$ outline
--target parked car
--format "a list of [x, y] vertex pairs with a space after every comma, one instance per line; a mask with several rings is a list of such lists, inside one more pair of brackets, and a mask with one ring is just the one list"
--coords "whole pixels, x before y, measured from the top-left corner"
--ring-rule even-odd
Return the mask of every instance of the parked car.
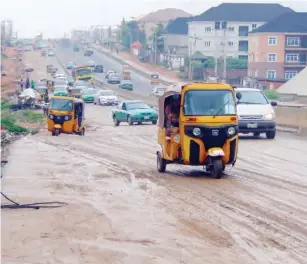
[[94, 104], [107, 105], [117, 105], [118, 103], [118, 99], [116, 95], [113, 91], [109, 90], [101, 90], [99, 91], [98, 91], [94, 99]]
[[94, 67], [95, 67], [95, 62], [93, 60], [89, 60], [87, 64], [89, 65], [87, 66]]
[[83, 89], [81, 93], [82, 96], [82, 100], [87, 103], [92, 102], [94, 102], [94, 99], [96, 95], [97, 91], [93, 88], [86, 88], [88, 89]]
[[84, 56], [92, 56], [93, 55], [93, 51], [88, 49], [89, 50], [85, 50], [84, 52]]
[[132, 91], [133, 89], [133, 85], [131, 81], [132, 80], [122, 80], [120, 84], [119, 83], [119, 88]]
[[118, 125], [122, 122], [126, 122], [130, 125], [133, 125], [135, 123], [141, 124], [144, 122], [152, 122], [152, 124], [156, 124], [158, 119], [158, 115], [157, 111], [152, 108], [142, 101], [138, 100], [128, 100], [122, 102], [118, 104], [117, 108], [112, 111], [112, 115], [113, 121], [115, 126], [120, 126]]
[[239, 128], [239, 133], [243, 133], [245, 134], [252, 133], [258, 137], [261, 133], [265, 133], [268, 139], [274, 139], [276, 135], [276, 127], [275, 112], [273, 106], [277, 106], [277, 102], [273, 101], [270, 102], [262, 91], [258, 89], [250, 88], [236, 88], [235, 91], [241, 93], [242, 97], [237, 103], [237, 107]]
[[154, 87], [152, 90], [151, 94], [152, 96], [156, 96], [158, 97], [163, 95], [167, 89], [166, 87]]
[[110, 75], [109, 76], [107, 82], [111, 84], [112, 83], [118, 83], [119, 85], [120, 81], [121, 83], [119, 75], [115, 73], [114, 73]]
[[94, 70], [94, 72], [99, 73], [103, 73], [104, 71], [103, 65], [95, 65]]

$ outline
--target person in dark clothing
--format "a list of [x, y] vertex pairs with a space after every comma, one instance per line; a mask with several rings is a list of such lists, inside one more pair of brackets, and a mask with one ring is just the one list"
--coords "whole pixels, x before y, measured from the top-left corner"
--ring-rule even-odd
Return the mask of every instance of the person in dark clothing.
[[28, 77], [26, 80], [26, 89], [30, 88], [30, 82]]
[[44, 98], [45, 103], [48, 103], [49, 101], [48, 88], [45, 93]]

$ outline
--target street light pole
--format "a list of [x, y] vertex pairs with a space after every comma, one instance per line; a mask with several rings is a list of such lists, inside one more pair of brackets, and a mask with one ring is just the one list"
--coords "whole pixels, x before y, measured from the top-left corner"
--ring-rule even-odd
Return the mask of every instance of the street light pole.
[[157, 62], [157, 35], [158, 34], [154, 33], [155, 38], [154, 39], [154, 63], [156, 66]]
[[197, 40], [201, 40], [201, 38], [196, 36], [195, 32], [194, 35], [195, 36], [189, 36], [190, 39], [192, 39], [193, 49], [193, 50], [192, 52], [192, 48], [190, 49], [189, 60], [189, 80], [192, 80], [193, 78], [193, 70], [192, 59], [194, 63], [193, 53], [194, 51], [194, 55], [196, 51], [196, 42]]

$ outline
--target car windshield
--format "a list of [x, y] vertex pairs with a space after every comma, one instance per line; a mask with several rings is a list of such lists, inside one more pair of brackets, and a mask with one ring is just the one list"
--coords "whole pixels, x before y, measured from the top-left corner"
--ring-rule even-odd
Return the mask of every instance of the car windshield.
[[77, 75], [82, 77], [83, 76], [91, 75], [91, 70], [87, 68], [85, 69], [80, 69], [76, 70]]
[[122, 84], [133, 84], [131, 83], [133, 82], [124, 80], [123, 79]]
[[79, 89], [73, 88], [75, 89], [71, 89], [72, 93], [81, 93], [81, 90], [83, 89]]
[[63, 82], [55, 82], [54, 86], [67, 86], [67, 84], [64, 80]]
[[77, 87], [79, 85], [80, 86], [84, 86], [85, 84], [85, 82], [83, 81], [77, 81], [74, 83]]
[[268, 104], [268, 102], [266, 98], [262, 92], [260, 91], [238, 91], [241, 93], [242, 97], [239, 101], [238, 103], [241, 104], [258, 104], [263, 105]]
[[94, 94], [97, 92], [93, 89], [86, 89], [88, 90], [84, 90], [83, 93], [84, 94], [89, 95]]
[[235, 100], [233, 94], [230, 90], [190, 90], [185, 93], [184, 104], [183, 111], [185, 115], [193, 116], [194, 115], [204, 116], [221, 115], [236, 115], [236, 107]]
[[101, 91], [100, 94], [102, 96], [112, 96], [115, 94], [111, 91]]
[[127, 103], [127, 110], [142, 109], [149, 109], [150, 107], [146, 104], [143, 102], [131, 102]]
[[67, 91], [66, 87], [62, 86], [58, 86], [54, 88], [54, 91]]
[[50, 103], [50, 109], [54, 110], [71, 111], [73, 110], [73, 104], [72, 100], [56, 99], [52, 99]]

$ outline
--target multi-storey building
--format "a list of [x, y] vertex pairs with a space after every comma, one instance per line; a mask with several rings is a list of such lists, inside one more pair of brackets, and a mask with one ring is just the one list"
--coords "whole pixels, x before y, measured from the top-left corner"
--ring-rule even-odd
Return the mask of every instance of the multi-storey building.
[[289, 12], [295, 12], [291, 9], [278, 4], [237, 3], [223, 3], [216, 7], [211, 8], [189, 22], [188, 32], [189, 38], [189, 49], [192, 54], [198, 51], [202, 53], [205, 56], [218, 58], [223, 56], [239, 58], [248, 60], [248, 33], [253, 30], [254, 30], [282, 14]]
[[249, 34], [249, 58], [248, 62], [249, 76], [261, 79], [285, 81], [290, 79], [307, 66], [307, 13], [286, 13], [276, 18], [265, 25], [255, 30]]

